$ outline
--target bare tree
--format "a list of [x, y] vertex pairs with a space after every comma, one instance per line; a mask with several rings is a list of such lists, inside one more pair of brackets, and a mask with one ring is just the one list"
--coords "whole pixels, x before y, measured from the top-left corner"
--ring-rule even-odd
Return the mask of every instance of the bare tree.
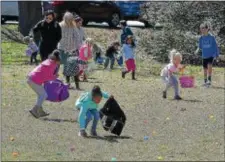
[[30, 30], [37, 22], [41, 20], [42, 16], [42, 10], [41, 1], [18, 1], [19, 11], [19, 30], [23, 36], [25, 36], [29, 34]]

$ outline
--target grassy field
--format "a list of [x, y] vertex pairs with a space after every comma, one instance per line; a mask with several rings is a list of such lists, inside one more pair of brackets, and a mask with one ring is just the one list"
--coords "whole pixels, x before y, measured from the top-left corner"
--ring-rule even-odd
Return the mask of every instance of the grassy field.
[[[36, 119], [31, 116], [28, 111], [33, 105], [36, 99], [35, 93], [30, 89], [26, 83], [26, 74], [35, 67], [27, 64], [28, 60], [24, 55], [25, 45], [13, 42], [6, 39], [1, 43], [2, 61], [2, 100], [1, 104], [2, 122], [2, 135], [1, 139], [2, 145], [2, 161], [9, 161], [99, 161], [111, 161], [113, 157], [118, 161], [155, 161], [159, 160], [172, 161], [190, 161], [188, 160], [201, 161], [205, 160], [212, 161], [224, 161], [224, 68], [214, 68], [213, 82], [213, 86], [209, 88], [202, 87], [202, 72], [201, 67], [193, 67], [189, 66], [187, 71], [191, 71], [196, 78], [196, 87], [191, 89], [179, 89], [184, 100], [180, 101], [172, 101], [173, 91], [169, 90], [169, 99], [162, 99], [162, 87], [161, 80], [158, 74], [162, 65], [158, 64], [150, 66], [150, 69], [144, 69], [144, 63], [138, 62], [138, 70], [137, 81], [132, 81], [129, 73], [125, 79], [121, 79], [120, 69], [116, 69], [110, 72], [109, 71], [100, 69], [93, 72], [88, 83], [80, 83], [81, 87], [86, 90], [90, 90], [96, 84], [100, 85], [103, 90], [113, 94], [127, 115], [127, 122], [120, 138], [113, 136], [109, 133], [104, 131], [99, 123], [98, 130], [99, 138], [90, 138], [84, 139], [77, 136], [79, 130], [77, 120], [78, 112], [74, 110], [74, 103], [82, 91], [71, 90], [69, 99], [61, 103], [51, 103], [47, 101], [44, 104], [44, 108], [50, 112], [50, 116], [40, 119]], [[106, 29], [90, 28], [86, 28], [88, 34], [92, 37], [96, 38], [100, 35], [101, 42], [107, 42], [107, 35], [110, 31]], [[60, 79], [63, 79], [62, 73], [60, 71]], [[105, 99], [101, 104], [104, 105]]]

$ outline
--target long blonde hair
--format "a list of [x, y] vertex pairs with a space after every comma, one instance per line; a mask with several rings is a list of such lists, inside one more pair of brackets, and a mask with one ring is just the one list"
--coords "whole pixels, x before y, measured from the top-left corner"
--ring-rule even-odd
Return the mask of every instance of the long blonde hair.
[[65, 27], [72, 27], [70, 28], [75, 27], [76, 27], [76, 23], [75, 23], [73, 14], [70, 12], [66, 12], [63, 17], [63, 19], [60, 23], [60, 26]]

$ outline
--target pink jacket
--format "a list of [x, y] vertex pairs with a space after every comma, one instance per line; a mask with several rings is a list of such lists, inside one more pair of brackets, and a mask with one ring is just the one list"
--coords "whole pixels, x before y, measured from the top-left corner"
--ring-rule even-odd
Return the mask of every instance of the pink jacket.
[[57, 77], [57, 72], [58, 74], [57, 68], [58, 66], [56, 62], [50, 59], [48, 59], [46, 60], [39, 65], [33, 70], [28, 74], [28, 77], [35, 83], [41, 85], [46, 82], [48, 81], [55, 80]]
[[[84, 61], [88, 61], [92, 56], [91, 55], [91, 48], [87, 45], [85, 44], [81, 46], [79, 50], [79, 58]], [[86, 58], [85, 54], [85, 51], [86, 47], [88, 50], [88, 55]]]

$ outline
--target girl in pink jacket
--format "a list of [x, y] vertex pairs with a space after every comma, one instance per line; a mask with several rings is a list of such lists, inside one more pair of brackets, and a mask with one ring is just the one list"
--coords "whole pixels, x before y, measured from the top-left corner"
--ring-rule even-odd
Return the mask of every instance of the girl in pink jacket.
[[[92, 58], [92, 54], [93, 40], [91, 38], [87, 38], [85, 41], [85, 43], [80, 47], [79, 52], [79, 56], [80, 60], [85, 61], [86, 61], [86, 62]], [[84, 80], [85, 81], [87, 81], [86, 71], [88, 67], [88, 65], [79, 65], [80, 75], [83, 74]]]
[[36, 104], [29, 112], [36, 118], [37, 118], [49, 115], [49, 113], [47, 113], [43, 110], [42, 105], [44, 101], [47, 97], [47, 94], [42, 84], [48, 81], [54, 80], [58, 77], [58, 73], [60, 62], [60, 53], [58, 50], [54, 50], [47, 60], [44, 61], [28, 74], [28, 78], [27, 82], [29, 85], [35, 92], [38, 95]]

